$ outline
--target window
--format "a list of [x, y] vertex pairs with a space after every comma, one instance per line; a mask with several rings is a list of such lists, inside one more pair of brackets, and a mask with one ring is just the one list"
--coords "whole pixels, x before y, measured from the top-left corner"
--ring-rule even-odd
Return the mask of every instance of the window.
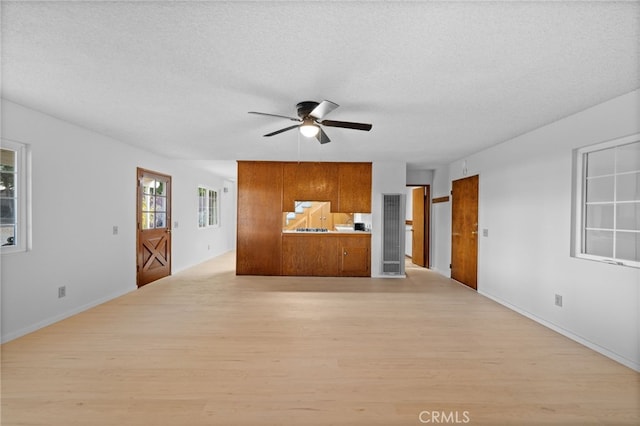
[[198, 217], [199, 219], [198, 224], [199, 228], [215, 226], [219, 226], [219, 210], [218, 191], [203, 187], [198, 187]]
[[170, 180], [166, 177], [155, 176], [148, 174], [142, 177], [140, 182], [142, 190], [142, 196], [140, 208], [141, 218], [141, 229], [144, 230], [162, 228], [168, 228], [167, 218], [168, 208], [168, 188]]
[[623, 265], [640, 267], [640, 134], [577, 150], [576, 169], [578, 175], [576, 192], [578, 209], [575, 254], [579, 257]]
[[0, 151], [0, 244], [2, 253], [26, 250], [28, 246], [27, 223], [27, 157], [27, 149], [26, 145], [3, 139]]

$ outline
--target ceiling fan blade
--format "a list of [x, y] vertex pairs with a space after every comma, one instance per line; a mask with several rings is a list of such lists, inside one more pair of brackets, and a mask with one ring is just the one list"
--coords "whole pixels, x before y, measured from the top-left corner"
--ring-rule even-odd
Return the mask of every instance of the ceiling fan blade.
[[371, 130], [372, 124], [359, 123], [351, 122], [338, 121], [328, 120], [324, 120], [318, 123], [331, 127], [337, 127], [353, 129], [367, 131]]
[[324, 131], [320, 128], [318, 133], [317, 133], [316, 137], [321, 144], [325, 144], [330, 142], [331, 141], [330, 139]]
[[252, 114], [268, 116], [275, 117], [283, 118], [298, 122], [301, 121], [299, 118], [295, 118], [281, 115], [265, 113], [259, 112], [251, 111], [248, 113]]
[[286, 131], [288, 131], [299, 127], [299, 125], [292, 125], [294, 126], [287, 127], [273, 132], [268, 134], [263, 135], [263, 136], [268, 137], [276, 135]]
[[335, 109], [339, 107], [339, 105], [327, 100], [324, 100], [319, 104], [311, 111], [309, 115], [317, 119], [320, 119]]

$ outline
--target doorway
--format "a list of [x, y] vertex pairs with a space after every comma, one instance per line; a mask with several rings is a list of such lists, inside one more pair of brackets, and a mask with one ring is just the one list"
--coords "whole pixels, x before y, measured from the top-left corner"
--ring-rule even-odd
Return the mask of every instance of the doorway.
[[139, 287], [171, 274], [171, 176], [143, 169], [138, 167], [137, 172], [137, 286]]
[[412, 205], [411, 238], [412, 242], [411, 253], [411, 259], [413, 264], [428, 268], [430, 267], [429, 243], [430, 215], [430, 185], [426, 185], [412, 188]]
[[477, 291], [477, 254], [478, 232], [478, 175], [452, 181], [452, 219], [451, 242], [451, 278], [464, 284]]

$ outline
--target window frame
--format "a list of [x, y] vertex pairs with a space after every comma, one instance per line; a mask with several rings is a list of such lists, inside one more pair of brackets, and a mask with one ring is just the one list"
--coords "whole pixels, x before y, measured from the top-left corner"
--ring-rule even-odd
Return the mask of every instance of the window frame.
[[31, 203], [30, 178], [30, 149], [28, 144], [2, 138], [1, 141], [1, 148], [16, 152], [15, 194], [17, 214], [16, 212], [16, 244], [9, 246], [2, 246], [0, 243], [0, 253], [3, 255], [28, 251], [31, 247], [31, 218], [30, 207]]
[[[574, 160], [575, 170], [574, 177], [575, 181], [574, 190], [574, 201], [575, 205], [573, 219], [574, 223], [573, 236], [572, 255], [577, 258], [601, 262], [621, 266], [640, 268], [640, 260], [637, 261], [615, 257], [616, 243], [616, 233], [618, 230], [616, 220], [616, 209], [619, 204], [624, 204], [616, 199], [616, 176], [631, 172], [618, 173], [615, 169], [617, 162], [614, 158], [614, 171], [612, 175], [614, 179], [613, 194], [613, 224], [611, 229], [613, 233], [613, 252], [614, 256], [611, 257], [587, 253], [586, 250], [586, 231], [587, 227], [586, 218], [587, 208], [586, 199], [587, 165], [585, 160], [587, 155], [594, 152], [607, 150], [635, 143], [640, 143], [640, 133], [634, 134], [595, 144], [579, 148], [574, 150]], [[629, 201], [632, 202], [639, 200]]]
[[[197, 204], [197, 212], [198, 216], [197, 220], [199, 229], [215, 228], [220, 227], [220, 191], [205, 185], [198, 185]], [[211, 215], [210, 202], [212, 194], [215, 194], [215, 214], [213, 217], [215, 220], [212, 224], [211, 219]], [[201, 206], [201, 199], [205, 198], [204, 208], [206, 223], [203, 225], [201, 224], [200, 217], [202, 213]], [[204, 197], [199, 194], [201, 190], [206, 191]]]

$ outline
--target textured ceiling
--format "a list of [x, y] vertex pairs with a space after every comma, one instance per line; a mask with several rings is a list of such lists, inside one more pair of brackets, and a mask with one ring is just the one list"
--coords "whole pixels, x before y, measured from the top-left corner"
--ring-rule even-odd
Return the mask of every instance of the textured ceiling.
[[[406, 161], [410, 169], [426, 169], [445, 164], [640, 87], [640, 1], [617, 2], [400, 2], [206, 2], [135, 1], [125, 2], [2, 2], [2, 97], [126, 142], [171, 157], [220, 166], [237, 159], [344, 161]], [[325, 118], [373, 123], [372, 132], [325, 127], [333, 142], [324, 145], [290, 131], [267, 139], [261, 135], [293, 124], [285, 120], [247, 114], [248, 110], [294, 116], [297, 101], [330, 99], [342, 106]]]

